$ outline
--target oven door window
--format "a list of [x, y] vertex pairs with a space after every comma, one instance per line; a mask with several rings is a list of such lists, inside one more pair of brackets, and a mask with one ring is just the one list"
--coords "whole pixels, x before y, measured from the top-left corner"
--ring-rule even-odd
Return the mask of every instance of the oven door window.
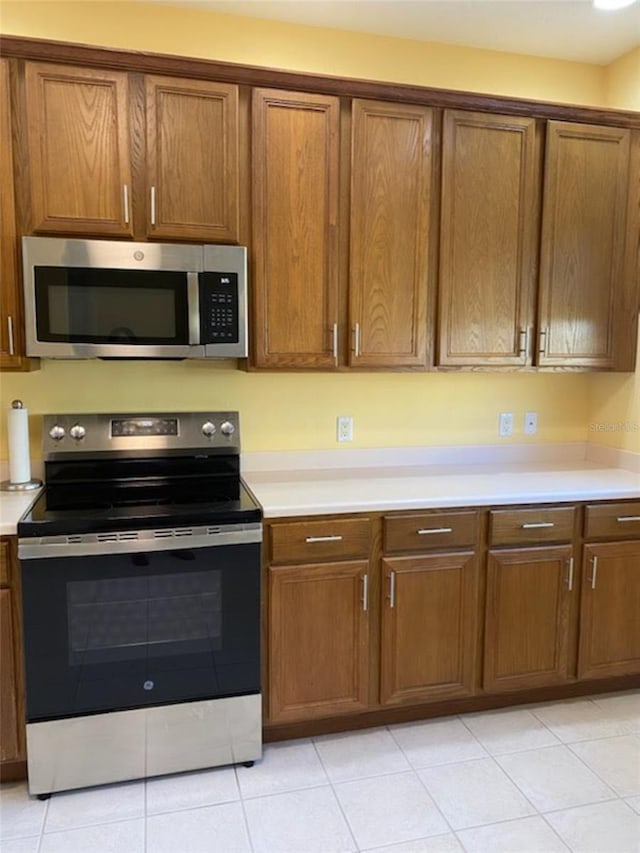
[[237, 545], [131, 554], [30, 560], [22, 562], [27, 684], [27, 715], [29, 722], [75, 715], [253, 693], [260, 691], [260, 635], [259, 544]]
[[47, 267], [39, 266], [35, 268], [35, 292], [37, 340], [47, 342], [146, 345], [185, 345], [189, 343], [187, 274], [183, 272], [136, 270]]

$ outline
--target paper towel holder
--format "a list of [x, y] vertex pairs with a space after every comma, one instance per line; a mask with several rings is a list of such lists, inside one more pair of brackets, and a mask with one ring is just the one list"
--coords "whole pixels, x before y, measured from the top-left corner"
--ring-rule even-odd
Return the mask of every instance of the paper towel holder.
[[[10, 480], [0, 482], [0, 491], [18, 492], [29, 491], [37, 489], [43, 485], [42, 481], [36, 478], [32, 478], [26, 481], [14, 483]], [[12, 408], [17, 409], [22, 409], [24, 406], [21, 400], [14, 400], [12, 403]]]

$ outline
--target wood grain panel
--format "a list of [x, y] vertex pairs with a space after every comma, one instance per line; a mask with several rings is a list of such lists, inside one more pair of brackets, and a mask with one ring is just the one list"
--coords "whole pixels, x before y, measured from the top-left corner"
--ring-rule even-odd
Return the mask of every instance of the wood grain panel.
[[431, 699], [470, 695], [474, 692], [474, 677], [476, 656], [477, 596], [477, 564], [472, 552], [382, 559], [382, 570], [381, 699], [382, 704], [427, 701]]
[[148, 236], [233, 243], [238, 240], [238, 87], [204, 81], [194, 81], [147, 75], [145, 79], [146, 93], [147, 146], [147, 179], [149, 194], [154, 187], [155, 203], [155, 223], [148, 220]]
[[350, 366], [377, 367], [413, 367], [426, 365], [426, 312], [429, 277], [428, 263], [430, 234], [432, 110], [424, 108], [379, 102], [354, 100], [352, 117], [351, 236], [349, 317], [353, 337], [349, 361]]
[[10, 582], [10, 561], [11, 555], [9, 543], [5, 540], [1, 540], [0, 543], [0, 586], [8, 586]]
[[12, 594], [10, 590], [0, 589], [0, 761], [14, 761], [20, 756], [17, 710], [17, 693], [15, 673], [15, 645], [12, 621]]
[[132, 235], [132, 219], [129, 207], [129, 221], [125, 222], [124, 186], [131, 192], [131, 176], [128, 119], [128, 81], [126, 73], [100, 71], [27, 62], [25, 70], [28, 122], [28, 143], [31, 172], [31, 203], [34, 231], [80, 233], [84, 235]]
[[253, 138], [252, 142], [254, 269], [254, 364], [258, 367], [281, 367], [334, 368], [338, 362], [333, 349], [333, 328], [337, 321], [337, 287], [338, 279], [337, 226], [339, 165], [339, 102], [337, 98], [257, 89], [253, 94]]
[[269, 718], [271, 722], [298, 720], [360, 711], [367, 707], [369, 650], [368, 631], [368, 610], [363, 609], [363, 579], [368, 573], [368, 561], [269, 568], [269, 597], [270, 605], [269, 628]]
[[437, 511], [402, 515], [387, 516], [383, 519], [384, 539], [384, 552], [421, 551], [434, 548], [471, 546], [476, 543], [478, 532], [478, 514], [472, 511], [450, 512]]
[[572, 550], [570, 546], [492, 551], [488, 553], [484, 665], [484, 688], [488, 691], [513, 690], [560, 683], [568, 679], [568, 650], [570, 595], [568, 588]]
[[492, 510], [489, 515], [490, 523], [489, 542], [494, 545], [501, 545], [571, 541], [574, 536], [575, 507], [548, 507], [542, 506], [525, 509]]
[[586, 679], [640, 673], [640, 541], [585, 546], [583, 567], [581, 616], [578, 667], [578, 677]]
[[535, 119], [446, 110], [443, 128], [443, 165], [439, 294], [439, 333], [438, 364], [443, 365], [523, 365], [531, 363], [531, 335], [533, 330], [539, 220], [539, 190], [540, 168]]
[[311, 562], [368, 557], [371, 545], [372, 527], [370, 519], [323, 519], [315, 521], [292, 522], [271, 525], [271, 559], [273, 563]]
[[585, 509], [585, 538], [633, 538], [640, 537], [640, 502], [623, 502], [619, 503], [587, 505]]
[[540, 335], [538, 361], [539, 365], [571, 365], [610, 368], [615, 366], [616, 295], [624, 269], [624, 253], [629, 175], [630, 131], [559, 122], [548, 122], [542, 228], [539, 316]]

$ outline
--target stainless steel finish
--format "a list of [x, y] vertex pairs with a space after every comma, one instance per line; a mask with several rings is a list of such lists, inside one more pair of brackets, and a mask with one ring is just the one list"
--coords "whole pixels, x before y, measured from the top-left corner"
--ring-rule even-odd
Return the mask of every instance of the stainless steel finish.
[[526, 522], [521, 525], [521, 529], [533, 529], [552, 528], [556, 525], [552, 522]]
[[417, 530], [416, 533], [419, 535], [442, 534], [451, 533], [453, 528], [447, 527], [441, 527], [439, 528], [422, 528]]
[[389, 577], [390, 582], [389, 599], [390, 607], [394, 609], [395, 603], [395, 571], [391, 570]]
[[548, 336], [548, 329], [544, 328], [540, 330], [539, 337], [540, 338], [539, 343], [539, 355], [546, 355], [546, 351]]
[[589, 579], [592, 591], [594, 588], [595, 590], [597, 577], [598, 557], [595, 555], [591, 557], [592, 571], [591, 576]]
[[529, 347], [528, 345], [529, 327], [522, 328], [519, 333], [520, 339], [520, 345], [519, 354], [522, 355], [527, 356]]
[[176, 528], [162, 528], [154, 530], [122, 531], [22, 538], [18, 544], [18, 556], [20, 560], [38, 559], [63, 556], [67, 557], [177, 550], [188, 550], [229, 545], [260, 543], [262, 539], [262, 524], [255, 523]]
[[333, 357], [337, 364], [338, 356], [338, 324], [334, 323], [332, 327], [332, 351]]
[[307, 543], [330, 542], [341, 541], [343, 537], [340, 535], [328, 535], [326, 536], [314, 536], [306, 537], [305, 542]]
[[[127, 780], [251, 761], [262, 758], [261, 727], [261, 695], [254, 695], [176, 704], [27, 724], [27, 744], [29, 792], [35, 795]], [[90, 748], [81, 748], [79, 744], [90, 744]]]
[[14, 355], [15, 353], [14, 333], [13, 324], [13, 319], [11, 315], [7, 315], [7, 320], [8, 344], [8, 349], [9, 355]]
[[636, 522], [640, 521], [640, 516], [621, 516], [617, 517], [617, 522], [623, 523], [628, 522]]
[[[245, 247], [94, 240], [35, 237], [22, 237], [26, 353], [30, 356], [62, 358], [171, 358], [246, 357], [248, 353], [247, 303], [247, 253]], [[35, 296], [33, 281], [33, 269], [37, 266], [89, 267], [117, 269], [167, 270], [187, 273], [187, 294], [189, 309], [189, 345], [152, 345], [69, 343], [39, 341], [37, 335]], [[238, 316], [239, 342], [200, 345], [199, 292], [197, 274], [204, 271], [235, 273], [238, 277]]]
[[129, 188], [127, 184], [123, 184], [123, 202], [124, 220], [125, 224], [129, 224], [130, 220], [129, 205]]
[[368, 574], [365, 573], [362, 577], [363, 586], [362, 587], [362, 608], [365, 613], [368, 609]]
[[360, 356], [360, 325], [357, 321], [354, 328], [354, 354], [356, 358]]
[[573, 556], [569, 558], [568, 565], [568, 574], [567, 583], [568, 591], [572, 591], [573, 587], [574, 567], [574, 558]]
[[156, 226], [156, 187], [151, 185], [150, 190], [150, 222], [152, 226]]
[[85, 427], [80, 424], [75, 424], [70, 428], [69, 433], [70, 437], [78, 441], [84, 439], [86, 432]]
[[[186, 448], [219, 448], [225, 452], [240, 450], [239, 413], [227, 411], [223, 412], [166, 412], [141, 414], [134, 412], [110, 414], [56, 414], [43, 416], [43, 441], [42, 448], [45, 461], [73, 458], [77, 452], [129, 451], [152, 450], [178, 450]], [[127, 418], [136, 419], [178, 419], [179, 436], [112, 436], [111, 422]], [[66, 437], [80, 418], [86, 433], [81, 445]], [[220, 426], [213, 436], [204, 441], [201, 427], [206, 420]], [[232, 434], [223, 434], [222, 427], [226, 422], [234, 427]]]
[[216, 431], [216, 426], [210, 421], [206, 421], [202, 426], [202, 432], [205, 436], [210, 437], [214, 435]]
[[235, 432], [235, 427], [233, 423], [229, 421], [224, 421], [221, 425], [220, 429], [222, 434], [226, 436], [232, 436]]

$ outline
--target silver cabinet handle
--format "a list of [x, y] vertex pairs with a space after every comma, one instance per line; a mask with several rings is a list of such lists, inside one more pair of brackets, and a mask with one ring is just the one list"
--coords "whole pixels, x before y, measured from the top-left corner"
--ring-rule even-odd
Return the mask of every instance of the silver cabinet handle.
[[360, 357], [360, 324], [356, 321], [354, 329], [354, 351], [355, 357]]
[[8, 349], [9, 355], [15, 355], [14, 339], [13, 320], [11, 315], [7, 315], [7, 320], [8, 342]]
[[152, 226], [156, 226], [156, 187], [151, 185], [150, 190], [150, 221]]
[[626, 522], [636, 522], [640, 521], [640, 516], [619, 516], [621, 517], [617, 517], [617, 522], [623, 523]]
[[333, 357], [337, 364], [338, 356], [338, 324], [334, 322], [332, 329], [332, 347]]
[[552, 528], [555, 526], [553, 522], [530, 522], [524, 523], [521, 526], [522, 529], [529, 529]]
[[326, 536], [316, 536], [306, 537], [305, 542], [307, 543], [332, 542], [341, 541], [343, 537], [340, 535], [328, 535]]
[[123, 184], [123, 202], [124, 220], [125, 224], [129, 224], [130, 220], [129, 203], [129, 188], [127, 184]]
[[520, 330], [520, 345], [519, 354], [522, 355], [527, 356], [529, 347], [528, 346], [528, 341], [529, 331], [528, 327]]
[[362, 577], [363, 584], [362, 593], [362, 608], [365, 613], [368, 609], [368, 574], [364, 574]]
[[574, 567], [574, 558], [573, 556], [568, 559], [568, 572], [567, 583], [568, 591], [572, 591], [573, 587]]
[[590, 580], [591, 590], [595, 589], [597, 576], [598, 558], [595, 554], [591, 559], [592, 569]]
[[546, 355], [547, 342], [548, 338], [548, 328], [544, 328], [540, 330], [539, 336], [540, 340], [539, 347], [539, 355]]
[[391, 570], [389, 577], [389, 602], [390, 608], [394, 608], [395, 604], [395, 571]]
[[451, 533], [453, 528], [447, 527], [441, 527], [439, 528], [423, 528], [416, 531], [417, 535], [425, 535], [438, 534]]

